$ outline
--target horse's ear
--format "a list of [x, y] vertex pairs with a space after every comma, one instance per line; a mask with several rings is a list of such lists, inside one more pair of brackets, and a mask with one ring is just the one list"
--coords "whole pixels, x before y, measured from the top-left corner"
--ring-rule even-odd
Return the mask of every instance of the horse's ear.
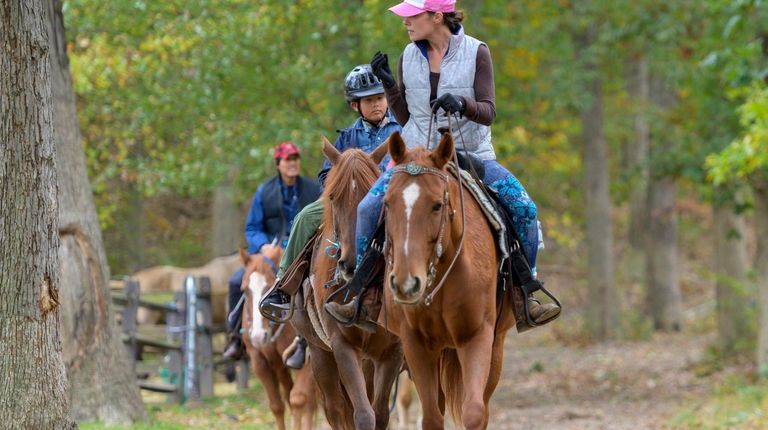
[[371, 158], [377, 165], [380, 164], [383, 159], [387, 153], [388, 149], [388, 144], [386, 140], [376, 148], [371, 154]]
[[430, 155], [430, 156], [435, 164], [436, 168], [441, 169], [449, 160], [453, 158], [454, 148], [454, 141], [451, 133], [446, 132], [443, 135], [437, 147]]
[[338, 160], [340, 156], [340, 152], [333, 146], [325, 136], [322, 136], [323, 146], [323, 153], [330, 162], [333, 165], [337, 164]]
[[406, 152], [406, 146], [399, 132], [395, 131], [390, 136], [385, 143], [389, 142], [388, 143], [389, 152], [391, 157], [395, 164], [400, 164], [404, 160]]
[[243, 262], [243, 265], [247, 265], [247, 264], [249, 260], [249, 256], [247, 252], [244, 248], [240, 247], [239, 250], [240, 257], [242, 262]]

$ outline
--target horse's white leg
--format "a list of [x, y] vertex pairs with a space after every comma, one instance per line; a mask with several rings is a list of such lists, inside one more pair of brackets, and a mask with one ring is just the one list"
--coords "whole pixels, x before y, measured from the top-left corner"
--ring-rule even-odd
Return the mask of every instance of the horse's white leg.
[[484, 395], [490, 373], [492, 348], [494, 339], [493, 324], [485, 324], [483, 328], [468, 342], [456, 351], [461, 368], [462, 380], [464, 387], [464, 394], [461, 407], [462, 415], [462, 422], [465, 428], [469, 430], [485, 429], [487, 427], [488, 407]]

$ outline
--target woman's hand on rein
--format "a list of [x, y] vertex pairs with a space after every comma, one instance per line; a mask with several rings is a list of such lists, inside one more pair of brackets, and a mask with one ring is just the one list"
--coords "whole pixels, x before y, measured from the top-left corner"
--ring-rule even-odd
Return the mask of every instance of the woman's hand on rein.
[[436, 99], [431, 103], [432, 113], [436, 114], [441, 107], [447, 114], [452, 114], [457, 113], [463, 116], [466, 106], [463, 97], [454, 95], [450, 93], [445, 93]]

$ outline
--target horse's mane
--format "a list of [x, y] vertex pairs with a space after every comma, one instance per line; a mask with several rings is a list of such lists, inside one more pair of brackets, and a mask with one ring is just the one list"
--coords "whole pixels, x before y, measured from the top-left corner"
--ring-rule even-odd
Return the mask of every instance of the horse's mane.
[[[360, 201], [370, 189], [379, 176], [380, 171], [369, 155], [360, 149], [352, 148], [341, 153], [338, 161], [329, 172], [323, 194], [323, 198], [327, 202], [333, 200], [344, 207], [349, 203]], [[330, 210], [330, 205], [325, 204], [326, 210]]]

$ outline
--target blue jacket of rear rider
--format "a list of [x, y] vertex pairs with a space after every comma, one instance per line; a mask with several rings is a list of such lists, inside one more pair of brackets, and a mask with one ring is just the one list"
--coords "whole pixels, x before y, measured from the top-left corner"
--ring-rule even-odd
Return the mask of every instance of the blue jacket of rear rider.
[[263, 245], [271, 242], [276, 238], [284, 246], [296, 215], [303, 207], [317, 199], [321, 193], [321, 188], [314, 180], [301, 176], [297, 177], [296, 184], [292, 186], [285, 185], [282, 181], [280, 175], [276, 175], [258, 187], [253, 199], [247, 218], [245, 228], [245, 237], [248, 244], [248, 254], [258, 253]]
[[[339, 135], [334, 144], [335, 148], [341, 152], [349, 148], [359, 148], [367, 153], [371, 153], [375, 149], [389, 137], [393, 132], [402, 130], [402, 127], [398, 124], [390, 111], [387, 111], [385, 118], [378, 126], [374, 126], [359, 117], [350, 127], [338, 130]], [[328, 160], [324, 160], [323, 166], [318, 175], [318, 180], [323, 188], [331, 165]], [[385, 169], [390, 159], [388, 153], [381, 162], [380, 166], [382, 173]]]

